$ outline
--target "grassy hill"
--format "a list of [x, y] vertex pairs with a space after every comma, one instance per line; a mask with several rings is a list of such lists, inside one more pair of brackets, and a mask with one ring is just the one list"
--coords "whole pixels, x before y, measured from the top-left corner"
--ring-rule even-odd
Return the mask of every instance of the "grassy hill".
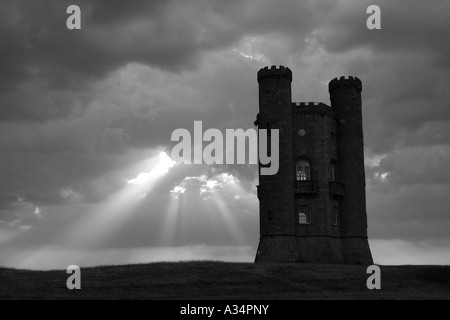
[[69, 291], [66, 287], [67, 274], [65, 270], [55, 271], [34, 271], [7, 269], [0, 269], [0, 299], [220, 299], [250, 299], [254, 300], [267, 299], [450, 299], [450, 266], [382, 266], [381, 290], [368, 290], [366, 286], [367, 275], [365, 267], [357, 266], [302, 264], [264, 264], [205, 262], [182, 262], [178, 263], [156, 263], [141, 265], [113, 266], [81, 269], [82, 290]]

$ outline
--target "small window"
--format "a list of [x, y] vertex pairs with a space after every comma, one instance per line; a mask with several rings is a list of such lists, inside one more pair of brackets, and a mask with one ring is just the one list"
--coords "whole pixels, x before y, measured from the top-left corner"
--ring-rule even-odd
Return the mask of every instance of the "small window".
[[311, 223], [311, 219], [310, 217], [311, 215], [309, 207], [305, 206], [303, 206], [299, 209], [298, 216], [298, 223], [301, 225], [307, 225]]
[[309, 161], [305, 159], [301, 159], [297, 161], [296, 166], [296, 180], [299, 181], [304, 181], [311, 180], [311, 166]]
[[270, 223], [273, 222], [272, 211], [270, 210], [268, 210], [268, 220]]
[[334, 219], [333, 224], [334, 226], [338, 226], [339, 224], [339, 209], [338, 207], [334, 207]]
[[332, 182], [336, 182], [337, 180], [337, 178], [336, 165], [334, 161], [333, 160], [330, 164], [330, 181]]

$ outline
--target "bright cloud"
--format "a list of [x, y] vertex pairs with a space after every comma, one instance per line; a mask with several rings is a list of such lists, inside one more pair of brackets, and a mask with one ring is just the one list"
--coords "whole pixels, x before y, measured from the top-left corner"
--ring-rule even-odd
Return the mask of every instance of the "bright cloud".
[[172, 161], [170, 157], [164, 152], [161, 152], [159, 156], [159, 163], [148, 172], [142, 172], [135, 178], [127, 181], [128, 184], [141, 185], [147, 183], [150, 179], [154, 178], [158, 178], [163, 176], [168, 173], [170, 169], [176, 165], [176, 162]]

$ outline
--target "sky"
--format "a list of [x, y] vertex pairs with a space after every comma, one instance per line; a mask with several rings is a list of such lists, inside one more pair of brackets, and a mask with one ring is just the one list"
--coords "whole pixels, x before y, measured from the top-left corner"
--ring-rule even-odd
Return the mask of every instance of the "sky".
[[[162, 261], [195, 260], [253, 261], [259, 238], [258, 201], [256, 197], [257, 169], [256, 165], [181, 165], [170, 160], [171, 134], [178, 127], [193, 131], [194, 120], [202, 121], [204, 129], [252, 128], [258, 109], [257, 70], [268, 65], [285, 65], [293, 71], [293, 101], [329, 101], [327, 82], [340, 75], [356, 75], [362, 80], [367, 193], [368, 233], [375, 262], [381, 264], [450, 264], [450, 19], [450, 2], [445, 0], [417, 1], [305, 0], [264, 0], [64, 1], [0, 0], [0, 265], [17, 268], [54, 269], [75, 265], [84, 266]], [[68, 30], [66, 9], [71, 3], [81, 7], [81, 30]], [[373, 3], [381, 8], [381, 30], [368, 30], [366, 8]]]

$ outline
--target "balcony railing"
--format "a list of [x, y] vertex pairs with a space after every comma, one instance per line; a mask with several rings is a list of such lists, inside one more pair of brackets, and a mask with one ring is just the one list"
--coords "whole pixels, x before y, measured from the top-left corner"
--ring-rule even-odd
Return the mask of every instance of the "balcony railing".
[[335, 182], [330, 182], [329, 185], [329, 189], [330, 195], [336, 197], [340, 197], [345, 196], [345, 186], [343, 183]]
[[313, 180], [306, 180], [304, 181], [295, 181], [294, 186], [294, 192], [300, 194], [316, 194], [317, 192], [317, 181]]

